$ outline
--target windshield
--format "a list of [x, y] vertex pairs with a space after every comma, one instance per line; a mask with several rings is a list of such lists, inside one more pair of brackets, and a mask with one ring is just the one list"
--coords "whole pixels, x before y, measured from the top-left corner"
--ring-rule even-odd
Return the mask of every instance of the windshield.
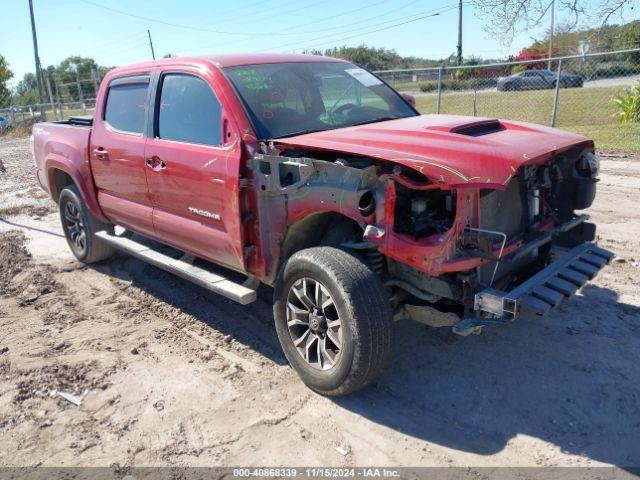
[[344, 127], [359, 124], [417, 115], [413, 109], [393, 90], [369, 72], [347, 62], [305, 62], [255, 65], [228, 67], [224, 70], [241, 99], [259, 138], [268, 139]]

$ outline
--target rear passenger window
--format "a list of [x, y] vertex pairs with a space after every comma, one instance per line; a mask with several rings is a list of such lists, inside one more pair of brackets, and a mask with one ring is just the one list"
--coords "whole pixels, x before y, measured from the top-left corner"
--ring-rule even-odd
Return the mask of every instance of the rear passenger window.
[[210, 145], [221, 145], [221, 106], [210, 86], [202, 79], [191, 75], [183, 74], [168, 74], [163, 77], [158, 118], [158, 129], [157, 133], [160, 138]]
[[108, 93], [104, 119], [107, 124], [118, 131], [140, 134], [143, 132], [148, 84], [123, 84], [110, 87]]

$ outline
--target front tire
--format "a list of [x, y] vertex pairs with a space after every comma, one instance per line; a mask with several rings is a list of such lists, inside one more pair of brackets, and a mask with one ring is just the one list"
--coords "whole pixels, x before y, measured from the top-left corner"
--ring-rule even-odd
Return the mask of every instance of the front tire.
[[104, 230], [113, 231], [113, 226], [101, 222], [91, 214], [81, 196], [78, 189], [75, 185], [67, 185], [60, 193], [58, 202], [62, 226], [68, 244], [73, 254], [79, 261], [89, 264], [108, 259], [114, 254], [115, 250], [94, 236], [96, 232]]
[[388, 364], [391, 356], [393, 327], [392, 312], [387, 295], [375, 273], [359, 259], [341, 250], [330, 247], [317, 247], [303, 250], [295, 254], [287, 261], [276, 282], [274, 296], [274, 315], [277, 333], [286, 357], [306, 385], [318, 393], [329, 396], [338, 396], [352, 393], [376, 381]]

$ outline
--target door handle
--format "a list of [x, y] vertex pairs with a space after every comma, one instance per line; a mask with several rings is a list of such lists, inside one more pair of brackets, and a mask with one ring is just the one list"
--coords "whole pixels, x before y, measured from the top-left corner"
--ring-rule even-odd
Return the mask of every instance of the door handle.
[[146, 158], [145, 165], [155, 171], [157, 171], [164, 170], [167, 166], [165, 162], [161, 160], [156, 156], [154, 156], [150, 158]]
[[98, 160], [104, 161], [108, 161], [109, 160], [108, 151], [104, 149], [99, 147], [99, 148], [94, 149], [93, 152]]

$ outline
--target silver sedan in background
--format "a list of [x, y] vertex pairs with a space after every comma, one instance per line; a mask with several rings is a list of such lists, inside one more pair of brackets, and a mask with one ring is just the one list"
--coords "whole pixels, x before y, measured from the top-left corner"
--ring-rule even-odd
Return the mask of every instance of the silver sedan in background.
[[[500, 78], [497, 85], [497, 90], [502, 91], [531, 90], [555, 88], [558, 80], [558, 72], [550, 70], [528, 70], [508, 76]], [[569, 73], [560, 73], [560, 88], [583, 87], [583, 80], [580, 75]]]

